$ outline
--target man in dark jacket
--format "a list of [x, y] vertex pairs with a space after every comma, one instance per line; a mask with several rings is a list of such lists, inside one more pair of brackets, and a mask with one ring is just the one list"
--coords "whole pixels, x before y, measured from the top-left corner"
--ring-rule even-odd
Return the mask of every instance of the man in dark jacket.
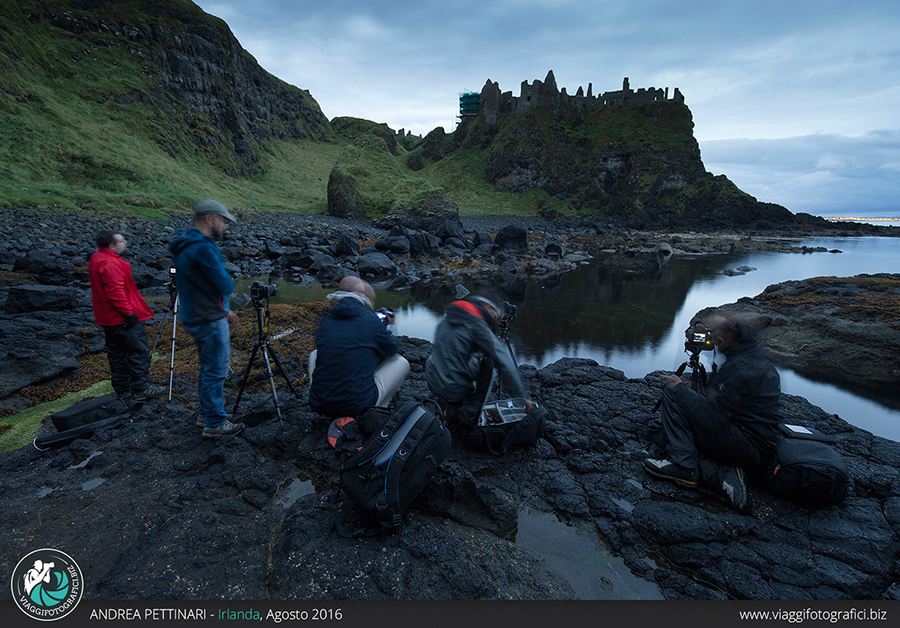
[[144, 321], [153, 318], [153, 314], [140, 294], [132, 277], [130, 264], [122, 258], [127, 246], [127, 241], [121, 234], [111, 231], [100, 231], [96, 237], [97, 251], [91, 256], [88, 266], [95, 323], [104, 330], [111, 375], [111, 385], [119, 397], [141, 401], [160, 396], [165, 391], [162, 387], [151, 384], [149, 378], [149, 369], [151, 362], [145, 329]]
[[374, 313], [375, 293], [371, 285], [358, 277], [348, 276], [341, 281], [336, 292], [326, 296], [337, 303], [321, 320], [316, 337], [316, 349], [311, 353], [309, 363], [310, 385], [309, 400], [311, 408], [316, 412], [330, 417], [357, 416], [365, 409], [374, 406], [387, 407], [409, 372], [409, 362], [398, 353], [399, 349], [396, 339], [386, 327], [394, 322], [391, 315], [384, 322]]
[[176, 271], [179, 305], [179, 316], [185, 330], [193, 336], [199, 352], [198, 392], [199, 404], [197, 427], [203, 427], [203, 437], [210, 438], [238, 434], [244, 427], [243, 423], [235, 424], [228, 420], [224, 405], [224, 384], [229, 370], [230, 354], [229, 324], [237, 323], [238, 317], [230, 308], [228, 298], [234, 288], [234, 282], [226, 270], [216, 241], [221, 239], [227, 230], [228, 223], [236, 220], [222, 204], [212, 199], [205, 199], [194, 206], [195, 226], [170, 242], [169, 247]]
[[513, 396], [526, 399], [526, 410], [530, 412], [533, 406], [512, 356], [495, 335], [497, 324], [502, 314], [500, 306], [496, 302], [481, 296], [477, 296], [464, 300], [453, 301], [446, 309], [444, 317], [436, 329], [432, 352], [426, 362], [425, 377], [432, 394], [444, 401], [449, 418], [455, 419], [465, 427], [474, 427], [488, 393], [495, 366], [499, 367], [500, 375], [511, 388]]
[[748, 512], [748, 498], [743, 469], [754, 470], [761, 467], [774, 449], [779, 436], [779, 414], [780, 380], [777, 370], [764, 354], [747, 325], [722, 316], [712, 316], [705, 323], [715, 342], [717, 354], [704, 395], [695, 391], [676, 375], [661, 376], [666, 385], [661, 402], [662, 415], [649, 423], [649, 437], [666, 454], [664, 459], [646, 458], [643, 463], [645, 470], [652, 475], [689, 487], [701, 486], [719, 493], [738, 511], [744, 513]]

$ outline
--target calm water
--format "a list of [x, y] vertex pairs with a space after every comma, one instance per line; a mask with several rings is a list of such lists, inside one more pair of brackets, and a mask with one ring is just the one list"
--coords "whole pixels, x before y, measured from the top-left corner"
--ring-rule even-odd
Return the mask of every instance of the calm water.
[[[649, 276], [632, 277], [597, 263], [586, 264], [552, 282], [532, 282], [502, 287], [507, 301], [518, 305], [518, 316], [511, 326], [511, 341], [520, 364], [532, 364], [540, 368], [563, 357], [582, 357], [622, 370], [629, 377], [640, 377], [659, 369], [673, 370], [687, 358], [683, 351], [683, 332], [693, 315], [702, 308], [732, 303], [745, 296], [756, 296], [770, 284], [817, 276], [849, 276], [863, 273], [900, 272], [900, 238], [845, 238], [797, 242], [809, 246], [822, 246], [843, 252], [803, 254], [774, 253], [724, 254], [675, 258], [663, 272]], [[780, 369], [783, 392], [805, 397], [818, 406], [876, 434], [900, 441], [900, 397], [867, 398], [826, 382], [815, 382], [786, 369]], [[391, 306], [398, 313], [394, 333], [430, 340], [446, 304], [455, 298], [451, 288], [391, 290], [389, 286], [376, 286], [379, 306]], [[321, 298], [332, 290], [281, 282], [276, 301], [306, 301]], [[727, 277], [721, 271], [747, 265], [758, 269], [743, 276]], [[238, 290], [247, 290], [248, 281], [240, 283]], [[474, 285], [464, 286], [474, 291]]]

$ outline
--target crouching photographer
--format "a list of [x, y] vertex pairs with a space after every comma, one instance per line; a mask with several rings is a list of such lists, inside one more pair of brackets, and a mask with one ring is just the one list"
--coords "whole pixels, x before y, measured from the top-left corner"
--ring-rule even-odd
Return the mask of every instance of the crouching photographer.
[[399, 354], [398, 342], [386, 327], [394, 323], [393, 312], [385, 309], [376, 312], [374, 308], [376, 297], [374, 290], [369, 283], [357, 277], [350, 276], [342, 279], [336, 292], [326, 296], [337, 304], [321, 319], [316, 337], [316, 348], [309, 356], [309, 374], [310, 380], [309, 403], [314, 412], [330, 417], [357, 416], [364, 410], [372, 406], [387, 407], [410, 371], [409, 362]]
[[432, 353], [425, 364], [425, 376], [431, 393], [443, 401], [449, 419], [457, 421], [463, 429], [475, 427], [490, 388], [494, 367], [498, 367], [513, 396], [526, 399], [525, 412], [532, 412], [533, 406], [511, 353], [505, 348], [496, 334], [499, 326], [504, 322], [504, 309], [497, 301], [479, 295], [450, 303], [445, 310], [445, 315], [436, 329]]
[[690, 488], [702, 487], [719, 494], [740, 513], [748, 513], [749, 507], [744, 471], [757, 471], [768, 460], [779, 438], [778, 413], [780, 393], [780, 379], [777, 371], [754, 338], [750, 327], [723, 316], [712, 316], [704, 321], [705, 330], [695, 326], [688, 328], [686, 349], [697, 352], [715, 347], [713, 366], [707, 382], [696, 390], [684, 382], [679, 375], [662, 375], [665, 386], [661, 401], [661, 416], [653, 419], [649, 426], [649, 438], [665, 453], [662, 459], [647, 458], [643, 462], [644, 469], [653, 476]]

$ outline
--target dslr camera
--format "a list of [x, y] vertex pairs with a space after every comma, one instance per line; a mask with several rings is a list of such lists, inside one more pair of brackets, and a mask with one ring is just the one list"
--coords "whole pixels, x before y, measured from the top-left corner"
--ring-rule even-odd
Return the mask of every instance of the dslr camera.
[[274, 284], [265, 284], [260, 281], [256, 281], [251, 285], [250, 292], [251, 299], [258, 302], [276, 295], [277, 291], [277, 286]]
[[715, 348], [715, 344], [712, 332], [713, 331], [701, 323], [696, 323], [687, 329], [685, 333], [686, 337], [685, 350], [696, 353], [706, 350], [711, 350]]
[[168, 281], [164, 283], [164, 286], [167, 286], [171, 295], [177, 292], [176, 273], [176, 268], [173, 266], [171, 266], [168, 271]]
[[517, 313], [517, 306], [504, 300], [503, 305], [504, 312], [501, 316], [498, 322], [498, 330], [501, 336], [508, 335], [511, 324], [516, 319]]
[[393, 318], [395, 316], [395, 312], [389, 308], [380, 308], [374, 313], [384, 325], [389, 325], [388, 318], [391, 317]]

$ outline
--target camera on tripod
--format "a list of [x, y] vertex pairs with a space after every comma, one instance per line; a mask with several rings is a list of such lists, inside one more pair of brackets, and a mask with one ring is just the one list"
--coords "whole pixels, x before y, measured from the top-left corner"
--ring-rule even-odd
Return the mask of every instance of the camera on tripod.
[[499, 335], [502, 338], [508, 337], [509, 330], [512, 323], [515, 319], [517, 315], [517, 306], [505, 301], [503, 303], [504, 312], [497, 323], [498, 327]]
[[387, 319], [395, 317], [395, 312], [390, 308], [381, 308], [374, 312], [381, 322], [387, 326], [391, 324]]
[[686, 337], [685, 350], [692, 353], [698, 353], [702, 351], [715, 349], [715, 344], [712, 331], [701, 323], [696, 323], [688, 328], [685, 333]]
[[170, 266], [168, 273], [168, 281], [163, 284], [169, 289], [170, 295], [177, 292], [176, 273], [176, 269], [174, 266]]
[[277, 291], [277, 286], [274, 284], [265, 284], [260, 281], [255, 281], [251, 286], [250, 291], [250, 295], [254, 303], [258, 303], [271, 297], [276, 295]]

